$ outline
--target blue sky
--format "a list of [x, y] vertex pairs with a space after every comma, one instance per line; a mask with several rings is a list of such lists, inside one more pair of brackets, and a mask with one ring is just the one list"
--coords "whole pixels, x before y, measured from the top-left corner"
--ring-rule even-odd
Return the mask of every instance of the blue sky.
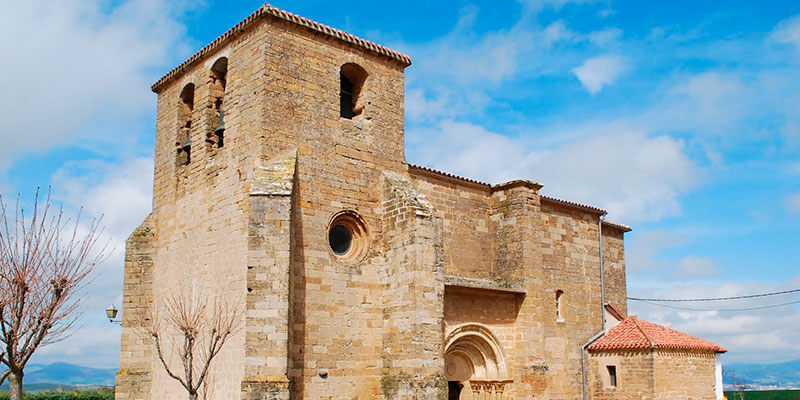
[[[414, 64], [406, 70], [406, 160], [493, 183], [522, 177], [544, 183], [543, 193], [609, 209], [609, 218], [633, 226], [626, 242], [629, 296], [689, 297], [745, 294], [799, 288], [800, 232], [800, 1], [674, 1], [668, 2], [564, 0], [352, 2], [281, 0], [271, 4], [410, 54]], [[81, 330], [69, 340], [40, 350], [38, 361], [69, 360], [83, 365], [117, 366], [119, 332], [100, 317], [107, 303], [120, 304], [123, 240], [150, 210], [156, 96], [148, 88], [153, 81], [262, 5], [247, 1], [66, 0], [61, 2], [0, 0], [4, 12], [0, 19], [0, 83], [11, 90], [0, 101], [4, 113], [0, 154], [0, 194], [31, 193], [35, 187], [53, 185], [56, 199], [72, 210], [82, 205], [95, 215], [102, 213], [114, 251], [89, 289]], [[796, 306], [744, 312], [674, 310], [630, 302], [630, 313], [716, 341], [731, 350], [725, 361], [776, 362], [800, 358], [800, 317]], [[740, 308], [800, 300], [797, 295], [741, 303], [689, 305], [698, 308]]]

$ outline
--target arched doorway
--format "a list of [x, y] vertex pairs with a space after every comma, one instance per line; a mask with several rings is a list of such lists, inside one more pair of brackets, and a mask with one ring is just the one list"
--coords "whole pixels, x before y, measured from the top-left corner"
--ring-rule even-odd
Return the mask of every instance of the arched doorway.
[[448, 400], [502, 400], [508, 398], [509, 380], [505, 365], [503, 352], [498, 340], [487, 327], [479, 324], [464, 324], [454, 329], [448, 336], [446, 340], [445, 361], [445, 372], [448, 382]]

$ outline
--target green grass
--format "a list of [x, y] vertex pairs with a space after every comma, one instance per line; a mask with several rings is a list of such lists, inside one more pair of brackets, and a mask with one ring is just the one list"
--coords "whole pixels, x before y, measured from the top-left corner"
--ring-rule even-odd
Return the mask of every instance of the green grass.
[[[23, 397], [26, 400], [114, 400], [114, 393], [113, 389], [104, 389], [80, 390], [73, 390], [57, 391], [53, 390], [40, 392], [25, 393]], [[0, 400], [9, 400], [9, 392], [0, 392]]]
[[[743, 392], [745, 400], [800, 400], [800, 390], [767, 390], [763, 391], [745, 391]], [[725, 392], [725, 394], [729, 400], [737, 400], [739, 399], [738, 395], [733, 392]]]

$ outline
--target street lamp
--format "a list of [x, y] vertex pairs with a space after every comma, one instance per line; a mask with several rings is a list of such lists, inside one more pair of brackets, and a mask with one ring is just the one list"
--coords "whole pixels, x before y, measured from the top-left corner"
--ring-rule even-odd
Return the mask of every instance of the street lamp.
[[106, 310], [106, 315], [109, 320], [110, 323], [116, 323], [121, 325], [121, 320], [116, 319], [116, 318], [118, 314], [118, 310], [112, 303]]

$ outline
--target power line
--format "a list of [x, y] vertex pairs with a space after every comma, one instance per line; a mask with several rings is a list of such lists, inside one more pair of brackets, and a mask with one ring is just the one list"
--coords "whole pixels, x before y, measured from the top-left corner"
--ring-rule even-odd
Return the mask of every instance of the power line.
[[731, 309], [702, 309], [686, 307], [674, 306], [647, 301], [640, 300], [638, 301], [656, 306], [673, 309], [691, 311], [703, 311], [726, 312], [749, 311], [780, 307], [800, 303], [800, 300], [784, 303], [764, 306], [743, 308]]
[[[800, 288], [791, 290], [782, 291], [748, 295], [726, 297], [706, 298], [682, 299], [647, 298], [632, 297], [628, 297], [629, 300], [632, 300], [648, 302], [693, 302], [716, 301], [743, 299], [763, 297], [779, 295], [800, 292]], [[791, 302], [786, 304], [792, 304]]]

